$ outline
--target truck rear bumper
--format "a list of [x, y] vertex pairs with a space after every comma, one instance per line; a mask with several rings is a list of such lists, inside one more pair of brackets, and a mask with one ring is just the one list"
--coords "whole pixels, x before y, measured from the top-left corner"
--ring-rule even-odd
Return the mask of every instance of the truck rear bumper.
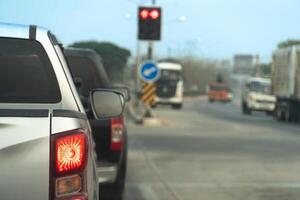
[[156, 97], [155, 99], [155, 103], [158, 104], [171, 104], [169, 105], [176, 104], [182, 104], [183, 100], [183, 98], [181, 97], [176, 97], [166, 98]]
[[216, 97], [218, 98], [214, 97], [209, 97], [209, 100], [212, 101], [225, 102], [229, 102], [233, 100], [230, 98], [222, 98]]
[[249, 108], [253, 110], [260, 111], [269, 111], [271, 112], [275, 110], [275, 103], [270, 103], [266, 104], [262, 103], [252, 103], [248, 105]]
[[98, 183], [101, 183], [114, 182], [116, 178], [118, 169], [117, 165], [112, 163], [102, 162], [98, 162], [97, 165], [97, 170]]

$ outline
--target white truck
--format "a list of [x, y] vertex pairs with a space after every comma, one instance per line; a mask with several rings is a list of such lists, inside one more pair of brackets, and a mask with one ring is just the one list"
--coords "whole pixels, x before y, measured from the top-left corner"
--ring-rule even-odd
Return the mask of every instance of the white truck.
[[298, 122], [300, 117], [300, 46], [295, 46], [285, 49], [277, 50], [273, 53], [272, 62], [272, 93], [276, 96], [277, 100], [276, 108], [275, 113], [276, 120], [283, 121]]
[[254, 111], [261, 111], [266, 112], [267, 115], [273, 114], [275, 107], [276, 103], [276, 99], [275, 96], [271, 95], [271, 91], [270, 90], [271, 86], [271, 82], [270, 79], [260, 78], [256, 78], [252, 77], [254, 78], [249, 78], [244, 85], [242, 92], [241, 101], [242, 99], [241, 105], [243, 113], [249, 115]]

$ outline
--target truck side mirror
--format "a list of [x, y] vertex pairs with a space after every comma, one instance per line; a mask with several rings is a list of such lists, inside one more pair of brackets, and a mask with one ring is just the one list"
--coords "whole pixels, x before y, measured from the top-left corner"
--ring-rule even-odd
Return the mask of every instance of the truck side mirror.
[[90, 92], [90, 100], [93, 113], [96, 119], [97, 119], [118, 118], [123, 112], [125, 104], [125, 101], [122, 93], [116, 90], [100, 89], [95, 89]]

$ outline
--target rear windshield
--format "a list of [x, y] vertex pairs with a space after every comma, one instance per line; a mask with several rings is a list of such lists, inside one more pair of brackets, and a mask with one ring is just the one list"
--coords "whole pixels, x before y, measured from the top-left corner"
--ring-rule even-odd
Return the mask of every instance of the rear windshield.
[[51, 64], [45, 51], [39, 42], [33, 40], [1, 38], [0, 39], [0, 103], [57, 103], [61, 101], [61, 95], [59, 89], [57, 80]]
[[230, 91], [230, 88], [228, 86], [222, 85], [211, 85], [210, 88], [211, 90], [220, 91], [225, 91], [223, 90], [227, 91]]
[[98, 88], [109, 88], [109, 83], [104, 80], [104, 79], [105, 78], [101, 79], [98, 69], [97, 71], [97, 66], [92, 60], [87, 57], [73, 56], [66, 55], [66, 58], [73, 78], [81, 78], [82, 82], [82, 84], [79, 92], [84, 96], [88, 96], [90, 91], [93, 89]]

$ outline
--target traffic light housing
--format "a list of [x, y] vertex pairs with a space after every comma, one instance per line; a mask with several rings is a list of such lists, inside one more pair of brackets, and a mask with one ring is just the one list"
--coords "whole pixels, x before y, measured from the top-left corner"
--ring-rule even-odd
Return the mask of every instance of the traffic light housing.
[[161, 8], [157, 7], [139, 7], [138, 12], [138, 39], [141, 40], [160, 40], [161, 38]]

